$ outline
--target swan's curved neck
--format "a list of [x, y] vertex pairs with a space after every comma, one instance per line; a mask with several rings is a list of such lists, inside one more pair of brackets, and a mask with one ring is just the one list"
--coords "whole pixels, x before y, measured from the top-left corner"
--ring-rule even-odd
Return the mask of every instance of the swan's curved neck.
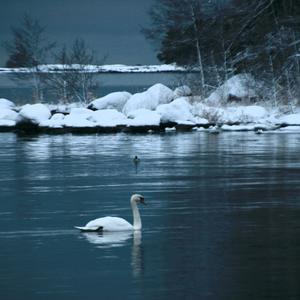
[[137, 206], [136, 202], [132, 201], [131, 204], [133, 216], [133, 229], [136, 230], [140, 230], [142, 227], [141, 219], [138, 207]]

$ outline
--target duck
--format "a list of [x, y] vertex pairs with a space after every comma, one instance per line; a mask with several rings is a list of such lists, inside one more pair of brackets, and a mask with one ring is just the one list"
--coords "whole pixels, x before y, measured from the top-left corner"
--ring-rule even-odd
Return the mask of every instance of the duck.
[[84, 226], [73, 226], [83, 232], [100, 232], [111, 231], [109, 232], [116, 231], [137, 231], [142, 229], [142, 224], [140, 215], [138, 207], [138, 204], [146, 205], [145, 200], [143, 195], [137, 194], [133, 194], [130, 199], [131, 206], [133, 215], [133, 224], [131, 224], [123, 218], [117, 217], [105, 216], [107, 217], [98, 218], [90, 221]]
[[138, 156], [136, 156], [133, 158], [133, 162], [137, 164], [138, 163], [140, 162], [140, 158], [139, 160]]

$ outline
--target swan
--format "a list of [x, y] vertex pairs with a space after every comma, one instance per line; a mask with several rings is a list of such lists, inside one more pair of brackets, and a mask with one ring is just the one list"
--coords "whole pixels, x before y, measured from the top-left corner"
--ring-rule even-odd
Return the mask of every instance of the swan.
[[123, 218], [115, 217], [111, 217], [109, 216], [101, 218], [96, 219], [89, 222], [83, 227], [75, 226], [75, 228], [80, 230], [84, 232], [103, 231], [124, 231], [141, 230], [142, 226], [140, 214], [137, 205], [140, 203], [146, 205], [144, 200], [144, 196], [137, 194], [133, 194], [130, 200], [133, 216], [133, 226]]

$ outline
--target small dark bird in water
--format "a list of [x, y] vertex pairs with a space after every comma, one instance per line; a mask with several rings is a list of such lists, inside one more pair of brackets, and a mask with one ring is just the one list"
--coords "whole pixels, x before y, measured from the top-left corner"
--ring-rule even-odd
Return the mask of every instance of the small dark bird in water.
[[135, 156], [133, 159], [134, 164], [135, 163], [139, 163], [140, 162], [140, 158], [139, 160], [138, 156]]

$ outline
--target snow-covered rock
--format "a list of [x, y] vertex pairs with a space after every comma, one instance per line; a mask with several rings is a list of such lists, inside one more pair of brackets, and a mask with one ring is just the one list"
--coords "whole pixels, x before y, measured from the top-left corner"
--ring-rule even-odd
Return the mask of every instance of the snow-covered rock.
[[64, 118], [65, 118], [64, 114], [59, 113], [55, 113], [50, 119], [42, 121], [39, 125], [41, 127], [58, 128], [62, 128], [64, 125]]
[[0, 119], [0, 126], [9, 127], [14, 127], [16, 125], [16, 121], [12, 120], [2, 119]]
[[281, 117], [278, 119], [278, 123], [282, 124], [291, 125], [300, 125], [300, 113], [296, 113], [296, 114], [285, 115]]
[[78, 115], [76, 116], [87, 118], [92, 116], [94, 112], [92, 110], [85, 108], [71, 108], [70, 115]]
[[88, 106], [88, 108], [97, 110], [108, 109], [115, 109], [121, 112], [124, 106], [127, 101], [132, 95], [129, 93], [125, 91], [121, 92], [114, 92], [107, 95], [103, 97], [93, 100]]
[[18, 113], [17, 113], [14, 111], [8, 108], [0, 108], [0, 120], [9, 120], [16, 121], [18, 118]]
[[139, 109], [143, 109], [154, 110], [156, 109], [158, 105], [163, 104], [169, 103], [174, 98], [174, 94], [172, 90], [162, 84], [155, 84], [155, 85], [151, 87], [146, 91], [141, 93], [137, 93], [131, 96], [125, 105], [123, 109], [123, 113], [127, 115], [132, 111]]
[[159, 126], [161, 118], [161, 117], [157, 112], [146, 109], [139, 109], [134, 111], [133, 112], [132, 110], [128, 116], [129, 118], [127, 121], [128, 126]]
[[11, 109], [15, 108], [15, 104], [11, 101], [7, 99], [3, 98], [0, 98], [0, 109]]
[[251, 75], [247, 74], [239, 74], [234, 76], [229, 79], [222, 85], [213, 92], [205, 101], [208, 105], [215, 105], [225, 103], [230, 99], [237, 100], [249, 99], [257, 97], [256, 87], [256, 83], [254, 79]]
[[96, 125], [104, 127], [114, 127], [120, 125], [125, 125], [127, 124], [127, 120], [126, 116], [122, 113], [114, 109], [102, 109], [104, 110], [99, 110], [94, 112], [89, 119], [91, 121], [96, 123]]
[[175, 100], [177, 98], [183, 97], [190, 96], [192, 95], [192, 92], [189, 86], [185, 85], [177, 87], [174, 91], [174, 96]]
[[67, 115], [64, 120], [63, 125], [69, 127], [74, 127], [78, 128], [83, 127], [95, 127], [96, 125], [95, 123], [88, 120], [83, 117], [79, 117], [73, 114], [74, 115], [69, 114], [71, 115]]
[[68, 127], [92, 127], [96, 126], [96, 124], [88, 119], [91, 118], [94, 112], [91, 110], [84, 108], [72, 108], [70, 114], [66, 116], [65, 116], [63, 124]]
[[51, 113], [49, 109], [46, 105], [39, 103], [37, 104], [27, 104], [23, 106], [19, 113], [19, 117], [17, 121], [28, 120], [36, 124], [38, 124], [43, 121], [48, 119], [51, 117]]
[[170, 122], [189, 121], [193, 122], [195, 121], [194, 117], [192, 113], [192, 108], [191, 104], [188, 103], [184, 97], [181, 97], [176, 99], [170, 103], [168, 104], [163, 104], [158, 106], [156, 110], [161, 116], [161, 121], [164, 123]]

